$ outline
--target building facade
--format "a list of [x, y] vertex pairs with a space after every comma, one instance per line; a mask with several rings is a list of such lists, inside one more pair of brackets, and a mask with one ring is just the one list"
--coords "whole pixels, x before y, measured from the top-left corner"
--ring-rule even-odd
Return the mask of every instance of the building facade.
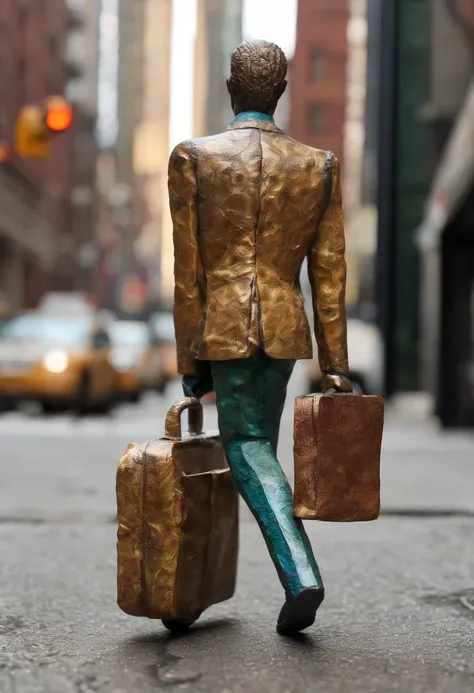
[[[194, 48], [193, 136], [197, 137], [210, 135], [224, 130], [233, 117], [226, 82], [229, 75], [230, 57], [233, 50], [242, 40], [242, 0], [198, 0], [196, 7], [196, 28]], [[171, 307], [174, 293], [173, 252], [171, 218], [169, 213], [167, 189], [164, 188], [160, 203], [164, 199], [162, 206], [161, 263], [161, 301], [164, 306]]]
[[388, 0], [380, 6], [379, 105], [377, 192], [378, 224], [378, 238], [376, 276], [377, 319], [385, 347], [384, 372], [384, 395], [388, 398], [399, 392], [417, 391], [420, 386], [419, 345], [420, 334], [419, 289], [419, 257], [414, 240], [416, 229], [422, 219], [426, 198], [429, 191], [429, 132], [421, 114], [429, 99], [430, 83], [430, 45], [431, 7], [430, 0]]
[[68, 0], [70, 12], [77, 19], [72, 24], [69, 34], [66, 53], [68, 64], [73, 67], [66, 89], [66, 95], [75, 108], [74, 143], [74, 185], [71, 198], [72, 231], [74, 239], [75, 267], [75, 289], [97, 294], [97, 274], [96, 269], [98, 256], [97, 239], [97, 212], [96, 175], [98, 151], [96, 132], [98, 109], [98, 87], [100, 32], [100, 22], [102, 6], [102, 0]]
[[333, 151], [342, 162], [344, 155], [344, 134], [346, 119], [346, 74], [348, 50], [348, 37], [347, 33], [349, 10], [347, 0], [299, 0], [297, 19], [297, 38], [295, 54], [291, 65], [290, 98], [291, 102], [290, 131], [295, 138], [312, 146]]
[[233, 116], [226, 84], [229, 75], [230, 59], [232, 52], [242, 40], [242, 0], [198, 0], [196, 43], [195, 50], [195, 135], [205, 135], [214, 134], [225, 129]]
[[430, 139], [429, 169], [433, 181], [423, 221], [418, 230], [417, 238], [421, 261], [420, 302], [421, 325], [419, 351], [421, 387], [432, 395], [434, 412], [445, 427], [474, 426], [474, 307], [472, 287], [474, 283], [474, 84], [473, 77], [474, 55], [474, 5], [468, 0], [453, 3], [431, 0], [430, 57], [430, 97], [422, 114]]
[[363, 165], [361, 184], [361, 195], [363, 204], [375, 207], [377, 200], [377, 173], [379, 118], [380, 49], [381, 17], [381, 3], [377, 0], [367, 0], [366, 13], [367, 30], [366, 85], [365, 91], [366, 95], [364, 111], [365, 127]]
[[[371, 196], [377, 187], [379, 230], [377, 280], [378, 317], [385, 344], [385, 395], [389, 397], [399, 392], [421, 390], [432, 395], [433, 411], [445, 426], [474, 425], [474, 379], [473, 374], [474, 314], [472, 296], [474, 277], [474, 161], [472, 144], [474, 140], [474, 85], [472, 81], [474, 58], [474, 7], [470, 0], [389, 0], [378, 4], [379, 18], [374, 10], [371, 15], [379, 30], [376, 39], [379, 49], [377, 72], [378, 105], [368, 116], [377, 111], [377, 143], [371, 142], [371, 151], [377, 150], [378, 170], [376, 186], [367, 178], [366, 193]], [[374, 72], [369, 70], [370, 84], [374, 90]]]
[[143, 118], [135, 132], [134, 164], [135, 184], [134, 188], [136, 197], [139, 202], [136, 206], [135, 221], [139, 228], [139, 232], [134, 251], [141, 264], [147, 271], [147, 281], [148, 303], [150, 307], [159, 307], [162, 303], [162, 279], [167, 266], [163, 261], [172, 237], [170, 222], [167, 181], [170, 144], [170, 84], [172, 0], [147, 0], [145, 17], [143, 98]]
[[167, 174], [169, 154], [170, 68], [170, 53], [172, 0], [117, 0], [118, 36], [117, 113], [118, 127], [116, 141], [109, 147], [113, 153], [113, 173], [110, 169], [111, 159], [106, 153], [103, 161], [109, 188], [105, 193], [107, 210], [102, 203], [101, 217], [110, 219], [101, 229], [103, 250], [102, 255], [102, 277], [106, 284], [103, 294], [105, 303], [120, 314], [137, 317], [145, 315], [150, 308], [160, 303], [162, 291], [163, 238], [169, 235], [168, 221]]
[[343, 183], [344, 209], [346, 233], [346, 249], [348, 273], [346, 298], [348, 303], [364, 317], [372, 317], [373, 311], [372, 296], [366, 291], [373, 279], [373, 270], [376, 240], [376, 228], [371, 211], [363, 205], [362, 186], [365, 136], [365, 115], [367, 72], [367, 38], [368, 34], [367, 15], [367, 0], [349, 0], [348, 4], [346, 88], [345, 126], [344, 130]]
[[367, 0], [300, 0], [298, 4], [296, 51], [290, 66], [289, 79], [290, 106], [289, 111], [289, 132], [295, 138], [316, 148], [332, 151], [341, 162], [341, 181], [343, 192], [346, 235], [347, 285], [346, 299], [352, 311], [361, 311], [365, 316], [372, 312], [371, 297], [364, 288], [371, 281], [376, 230], [373, 214], [363, 206], [362, 183], [364, 153], [367, 50]]
[[145, 33], [145, 17], [147, 0], [118, 0], [119, 61], [118, 66], [118, 135], [116, 146], [117, 176], [119, 181], [132, 187], [133, 183], [133, 159], [135, 131], [143, 117], [143, 109], [145, 45], [144, 37]]
[[2, 0], [0, 6], [0, 139], [9, 153], [0, 165], [0, 207], [2, 211], [0, 223], [0, 293], [4, 294], [13, 310], [34, 306], [44, 291], [50, 288], [72, 288], [71, 267], [74, 261], [70, 227], [71, 215], [70, 201], [73, 182], [74, 134], [70, 131], [53, 140], [50, 154], [46, 159], [26, 160], [18, 158], [15, 153], [15, 123], [22, 107], [27, 104], [39, 104], [47, 95], [64, 94], [71, 66], [65, 61], [65, 49], [71, 17], [65, 0]]
[[115, 309], [119, 314], [133, 312], [136, 307], [127, 303], [127, 286], [131, 277], [135, 276], [139, 270], [134, 250], [140, 230], [136, 218], [137, 201], [134, 162], [137, 130], [143, 119], [145, 65], [145, 28], [147, 0], [117, 0], [118, 40], [117, 107], [117, 137], [113, 146], [115, 166], [115, 174], [113, 186], [109, 196], [113, 209], [114, 231], [114, 241], [107, 251], [106, 262], [108, 268], [107, 295], [107, 307]]

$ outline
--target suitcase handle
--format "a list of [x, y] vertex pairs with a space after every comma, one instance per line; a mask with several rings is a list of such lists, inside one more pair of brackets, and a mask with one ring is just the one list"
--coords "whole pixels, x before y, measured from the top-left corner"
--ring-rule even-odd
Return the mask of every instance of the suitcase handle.
[[203, 427], [203, 409], [199, 399], [190, 397], [186, 397], [172, 405], [166, 417], [165, 424], [165, 438], [179, 440], [182, 438], [181, 414], [187, 409], [189, 412], [189, 432], [193, 435], [198, 435], [202, 433]]

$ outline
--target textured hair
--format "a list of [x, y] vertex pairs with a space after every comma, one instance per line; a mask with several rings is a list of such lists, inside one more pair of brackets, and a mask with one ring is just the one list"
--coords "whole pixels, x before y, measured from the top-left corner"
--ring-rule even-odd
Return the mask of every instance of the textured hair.
[[237, 91], [239, 98], [239, 105], [245, 110], [253, 110], [265, 112], [274, 110], [281, 94], [281, 88], [287, 73], [287, 59], [281, 48], [273, 43], [260, 40], [243, 42], [235, 49], [231, 57], [231, 69], [230, 82]]

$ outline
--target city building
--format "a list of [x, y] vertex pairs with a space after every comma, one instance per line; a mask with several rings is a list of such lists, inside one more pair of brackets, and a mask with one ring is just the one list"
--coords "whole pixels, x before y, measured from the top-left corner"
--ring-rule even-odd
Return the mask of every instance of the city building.
[[75, 112], [74, 135], [74, 185], [71, 198], [72, 235], [74, 239], [75, 269], [75, 289], [93, 293], [97, 293], [97, 276], [96, 269], [98, 256], [97, 239], [97, 214], [96, 175], [98, 151], [96, 132], [98, 108], [98, 88], [100, 33], [100, 20], [103, 0], [67, 0], [71, 19], [66, 51], [67, 62], [71, 67], [71, 73], [66, 88], [66, 96], [74, 106]]
[[297, 139], [316, 148], [332, 151], [340, 161], [346, 233], [347, 287], [346, 297], [351, 309], [367, 314], [365, 309], [371, 298], [364, 289], [371, 280], [376, 232], [374, 214], [363, 205], [361, 185], [364, 159], [367, 46], [367, 0], [298, 0], [296, 53], [290, 65], [289, 78], [290, 108], [289, 119], [289, 133]]
[[366, 137], [365, 116], [367, 73], [367, 40], [368, 36], [367, 13], [367, 0], [350, 0], [348, 4], [346, 88], [346, 101], [344, 139], [344, 154], [342, 160], [342, 179], [346, 236], [346, 249], [348, 273], [347, 280], [347, 300], [351, 307], [358, 310], [360, 317], [373, 318], [373, 296], [367, 290], [372, 283], [376, 248], [376, 216], [374, 210], [364, 204], [362, 187], [365, 137]]
[[361, 198], [363, 204], [376, 208], [377, 200], [377, 179], [379, 116], [380, 51], [381, 16], [382, 6], [379, 0], [366, 0], [366, 16], [367, 34], [366, 57], [366, 78], [364, 116], [365, 120], [364, 133], [364, 148], [361, 184]]
[[149, 307], [159, 307], [162, 303], [163, 258], [167, 257], [168, 249], [172, 244], [172, 235], [167, 183], [170, 146], [170, 93], [172, 0], [147, 0], [145, 12], [143, 100], [142, 120], [136, 129], [134, 154], [135, 194], [138, 202], [135, 208], [135, 222], [138, 226], [139, 232], [134, 251], [141, 264], [147, 271], [147, 302]]
[[102, 289], [102, 295], [107, 307], [127, 314], [135, 312], [134, 300], [127, 301], [128, 287], [139, 272], [138, 262], [134, 251], [139, 229], [135, 221], [135, 212], [137, 201], [135, 184], [134, 157], [136, 134], [143, 117], [144, 80], [145, 76], [145, 24], [146, 0], [106, 0], [105, 7], [107, 21], [117, 23], [118, 30], [117, 43], [110, 47], [110, 54], [114, 48], [119, 52], [116, 77], [116, 136], [107, 141], [109, 150], [113, 151], [114, 170], [111, 190], [106, 191], [106, 197], [112, 208], [112, 234], [101, 258], [101, 274], [105, 285]]
[[208, 41], [208, 10], [207, 6], [208, 0], [197, 0], [196, 30], [194, 50], [194, 83], [193, 130], [193, 136], [200, 137], [210, 134], [207, 122], [207, 101], [209, 86], [209, 65], [210, 59]]
[[[360, 177], [358, 181], [360, 197], [360, 209], [350, 229], [357, 245], [357, 301], [361, 315], [376, 317], [376, 277], [378, 212], [377, 208], [378, 180], [378, 147], [379, 119], [380, 39], [381, 17], [382, 3], [378, 0], [366, 0], [365, 15], [365, 27], [366, 39], [364, 48], [365, 74], [365, 86], [361, 91], [365, 95], [363, 111], [363, 145]], [[346, 178], [350, 175], [346, 171]]]
[[349, 13], [347, 0], [299, 0], [297, 19], [297, 38], [295, 54], [291, 64], [290, 83], [291, 95], [290, 132], [295, 138], [312, 146], [332, 151], [342, 162], [344, 155], [344, 135], [346, 119], [346, 104], [347, 98], [346, 77], [348, 50], [348, 27]]
[[34, 306], [44, 291], [50, 288], [73, 288], [74, 247], [71, 238], [71, 215], [70, 200], [73, 183], [74, 157], [74, 136], [71, 130], [52, 141], [51, 154], [45, 159], [20, 159], [15, 152], [15, 125], [22, 106], [29, 104], [40, 104], [47, 95], [63, 94], [73, 65], [67, 65], [65, 58], [65, 45], [71, 22], [75, 20], [64, 0], [3, 0], [0, 4], [0, 138], [2, 153], [0, 166], [0, 293], [4, 294], [13, 310]]
[[[210, 135], [224, 130], [233, 117], [226, 82], [229, 75], [230, 57], [233, 50], [242, 40], [242, 0], [198, 0], [196, 10], [196, 29], [194, 43], [194, 61], [193, 130], [192, 135], [196, 137]], [[174, 283], [173, 269], [174, 265], [171, 220], [169, 212], [166, 189], [164, 193], [166, 202], [163, 206], [161, 256], [161, 301], [163, 305], [171, 307], [173, 301]]]
[[118, 27], [117, 113], [117, 132], [115, 140], [109, 143], [108, 149], [113, 152], [113, 172], [110, 157], [106, 154], [101, 166], [110, 189], [105, 192], [112, 215], [108, 214], [107, 205], [101, 205], [101, 218], [110, 220], [101, 228], [103, 250], [101, 260], [101, 275], [106, 284], [103, 293], [105, 303], [121, 314], [132, 316], [144, 316], [149, 309], [160, 304], [162, 291], [161, 269], [163, 260], [162, 242], [170, 234], [168, 225], [167, 173], [169, 153], [170, 69], [170, 51], [172, 0], [118, 0], [116, 4]]
[[198, 0], [196, 41], [195, 46], [195, 136], [217, 133], [225, 129], [233, 116], [226, 84], [229, 75], [230, 59], [232, 52], [242, 40], [242, 0]]
[[145, 16], [147, 0], [118, 0], [118, 138], [115, 146], [117, 179], [121, 183], [126, 184], [132, 188], [134, 177], [133, 161], [136, 129], [143, 118], [143, 101], [145, 72], [144, 68], [145, 34]]
[[421, 259], [420, 284], [420, 312], [421, 318], [419, 352], [421, 379], [420, 386], [433, 396], [433, 410], [445, 427], [474, 426], [474, 308], [472, 287], [474, 282], [474, 99], [473, 62], [474, 28], [474, 5], [468, 0], [455, 3], [432, 0], [430, 34], [430, 97], [422, 111], [423, 121], [430, 137], [430, 156], [428, 162], [433, 181], [424, 217], [416, 235]]
[[[380, 14], [369, 12], [370, 21], [376, 21], [379, 29], [375, 42], [379, 48], [377, 85], [373, 72], [369, 84], [378, 89], [378, 104], [375, 110], [373, 100], [369, 119], [377, 111], [378, 144], [371, 142], [371, 153], [377, 152], [378, 253], [376, 295], [378, 302], [378, 319], [385, 345], [385, 395], [389, 397], [399, 392], [422, 390], [431, 395], [433, 412], [446, 427], [474, 425], [473, 331], [474, 327], [472, 288], [474, 277], [474, 245], [472, 231], [474, 224], [474, 163], [472, 144], [474, 140], [474, 86], [472, 82], [474, 31], [474, 6], [470, 0], [388, 0], [378, 5]], [[373, 195], [374, 185], [366, 178], [366, 194]]]
[[421, 222], [429, 189], [430, 132], [423, 118], [423, 112], [429, 100], [432, 5], [431, 0], [388, 0], [380, 4], [378, 95], [377, 200], [378, 234], [375, 293], [377, 304], [377, 319], [385, 348], [384, 371], [384, 394], [387, 399], [399, 392], [418, 391], [420, 384], [419, 341], [420, 337], [419, 282], [419, 257], [414, 240], [416, 228]]

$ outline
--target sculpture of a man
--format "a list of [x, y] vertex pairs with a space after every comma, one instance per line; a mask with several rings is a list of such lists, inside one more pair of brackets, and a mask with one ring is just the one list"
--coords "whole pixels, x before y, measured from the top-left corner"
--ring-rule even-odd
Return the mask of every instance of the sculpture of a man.
[[293, 515], [291, 489], [276, 457], [279, 429], [288, 383], [296, 360], [312, 358], [312, 341], [299, 281], [302, 264], [307, 258], [313, 298], [314, 320], [324, 390], [351, 391], [348, 369], [345, 302], [346, 267], [339, 164], [334, 154], [301, 144], [279, 130], [272, 117], [286, 86], [287, 61], [281, 49], [270, 42], [244, 42], [233, 52], [228, 88], [235, 117], [225, 133], [180, 143], [170, 157], [169, 188], [175, 251], [175, 324], [179, 367], [186, 395], [199, 397], [215, 389], [221, 435], [235, 483], [260, 526], [286, 596], [277, 624], [278, 633], [289, 634], [311, 626], [325, 594], [320, 572], [301, 521]]

